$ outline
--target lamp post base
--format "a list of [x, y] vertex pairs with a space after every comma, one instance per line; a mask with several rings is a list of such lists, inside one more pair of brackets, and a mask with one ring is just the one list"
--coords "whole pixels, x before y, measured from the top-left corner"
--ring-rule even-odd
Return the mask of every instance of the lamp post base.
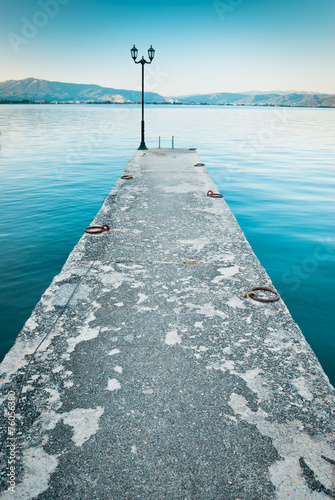
[[148, 148], [146, 146], [145, 142], [141, 142], [139, 148], [138, 146], [138, 150], [148, 150]]

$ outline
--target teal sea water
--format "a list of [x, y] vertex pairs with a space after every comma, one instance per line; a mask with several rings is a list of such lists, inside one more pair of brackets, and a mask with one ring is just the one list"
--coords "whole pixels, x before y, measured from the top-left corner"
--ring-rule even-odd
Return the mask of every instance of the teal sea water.
[[[146, 110], [147, 146], [157, 147], [159, 134], [162, 138], [162, 147], [170, 147], [173, 134], [176, 147], [196, 147], [214, 180], [225, 197], [258, 257], [276, 286], [330, 379], [335, 385], [335, 309], [334, 305], [335, 251], [334, 223], [335, 219], [335, 109], [321, 109], [184, 106], [148, 106]], [[1, 320], [0, 359], [6, 354], [43, 292], [61, 268], [71, 250], [81, 236], [84, 227], [88, 226], [139, 144], [140, 110], [138, 106], [116, 105], [44, 105], [38, 106], [0, 105], [0, 316]]]

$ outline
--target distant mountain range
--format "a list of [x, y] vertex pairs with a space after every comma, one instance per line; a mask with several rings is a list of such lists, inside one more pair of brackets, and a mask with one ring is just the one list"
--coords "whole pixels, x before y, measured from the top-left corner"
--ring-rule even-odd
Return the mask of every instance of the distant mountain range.
[[[96, 85], [53, 82], [31, 78], [21, 80], [11, 80], [0, 83], [0, 102], [12, 102], [25, 101], [41, 103], [46, 101], [71, 103], [76, 102], [85, 102], [137, 103], [141, 101], [141, 91], [109, 88]], [[220, 93], [202, 94], [174, 97], [165, 97], [153, 92], [145, 92], [145, 102], [150, 103], [181, 104], [224, 105], [292, 106], [319, 107], [335, 107], [335, 95], [317, 93], [299, 92], [295, 91], [291, 92], [276, 91], [272, 92], [250, 91], [241, 93]]]
[[291, 93], [277, 92], [279, 93], [261, 93], [247, 92], [245, 93], [219, 93], [184, 96], [181, 98], [175, 98], [175, 102], [202, 104], [225, 105], [258, 105], [267, 106], [271, 105], [276, 106], [296, 106], [319, 107], [335, 107], [335, 95], [299, 92]]
[[[136, 102], [141, 101], [141, 91], [135, 91], [102, 87], [98, 85], [78, 84], [55, 82], [31, 78], [21, 80], [11, 80], [0, 83], [0, 100], [10, 100], [15, 101], [22, 100], [37, 101], [41, 102], [46, 101], [73, 102], [86, 102], [90, 101], [101, 102], [107, 101], [119, 103]], [[147, 92], [145, 97], [147, 102], [165, 102], [165, 98], [155, 93]]]

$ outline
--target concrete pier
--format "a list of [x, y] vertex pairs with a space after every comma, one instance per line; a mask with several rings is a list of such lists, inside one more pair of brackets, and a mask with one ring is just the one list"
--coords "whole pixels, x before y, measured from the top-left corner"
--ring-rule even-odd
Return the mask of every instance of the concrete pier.
[[[142, 499], [215, 499], [230, 500], [309, 499], [334, 498], [334, 441], [332, 413], [334, 391], [315, 356], [283, 302], [259, 303], [242, 295], [255, 286], [273, 287], [224, 200], [206, 197], [207, 190], [218, 192], [205, 167], [194, 167], [201, 160], [195, 151], [179, 149], [156, 149], [136, 152], [124, 171], [134, 179], [119, 179], [92, 224], [109, 224], [112, 230], [99, 235], [84, 234], [58, 275], [44, 294], [0, 367], [3, 446], [1, 454], [2, 480], [1, 499]], [[19, 400], [14, 416], [13, 402]]]

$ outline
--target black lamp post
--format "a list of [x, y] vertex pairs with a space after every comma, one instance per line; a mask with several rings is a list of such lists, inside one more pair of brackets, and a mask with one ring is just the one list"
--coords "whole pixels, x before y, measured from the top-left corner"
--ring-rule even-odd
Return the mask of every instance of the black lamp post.
[[152, 60], [154, 59], [155, 51], [152, 47], [152, 44], [148, 50], [148, 56], [150, 61], [146, 61], [142, 55], [142, 60], [136, 61], [138, 53], [138, 49], [134, 45], [132, 49], [131, 50], [131, 56], [136, 64], [141, 64], [142, 66], [142, 110], [141, 133], [141, 141], [140, 145], [138, 149], [141, 150], [146, 150], [148, 149], [145, 144], [145, 136], [144, 113], [144, 65], [147, 64], [151, 64]]

